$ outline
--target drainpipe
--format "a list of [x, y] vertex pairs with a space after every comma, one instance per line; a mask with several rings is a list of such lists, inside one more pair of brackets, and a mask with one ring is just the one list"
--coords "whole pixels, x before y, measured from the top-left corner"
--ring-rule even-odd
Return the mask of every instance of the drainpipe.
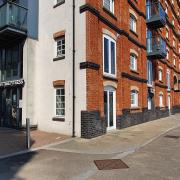
[[73, 57], [73, 78], [72, 76], [73, 80], [73, 101], [72, 116], [72, 122], [73, 120], [72, 125], [72, 137], [75, 137], [75, 97], [76, 99], [75, 94], [75, 0], [73, 0], [73, 51], [72, 49]]

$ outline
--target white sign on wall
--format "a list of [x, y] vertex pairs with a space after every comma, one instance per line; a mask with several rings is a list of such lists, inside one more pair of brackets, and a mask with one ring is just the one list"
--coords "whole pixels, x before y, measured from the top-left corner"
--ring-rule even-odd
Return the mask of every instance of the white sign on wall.
[[24, 79], [20, 79], [18, 80], [8, 81], [4, 82], [0, 82], [0, 87], [11, 87], [20, 85], [24, 85], [25, 81], [24, 83]]

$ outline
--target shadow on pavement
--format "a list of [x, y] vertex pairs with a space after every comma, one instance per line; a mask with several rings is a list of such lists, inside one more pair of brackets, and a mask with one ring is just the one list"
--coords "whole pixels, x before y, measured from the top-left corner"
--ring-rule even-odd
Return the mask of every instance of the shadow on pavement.
[[36, 152], [29, 152], [31, 153], [27, 153], [22, 155], [15, 156], [10, 158], [5, 158], [7, 159], [0, 160], [0, 179], [5, 180], [13, 180], [11, 179], [18, 180], [23, 180], [27, 179], [25, 177], [23, 178], [18, 177], [18, 173], [21, 169], [25, 167], [25, 165], [38, 153]]
[[[26, 145], [26, 133], [23, 131], [13, 130], [15, 129], [0, 128], [0, 156], [2, 156], [14, 153], [21, 151], [27, 150]], [[35, 142], [32, 138], [31, 141], [31, 147]]]

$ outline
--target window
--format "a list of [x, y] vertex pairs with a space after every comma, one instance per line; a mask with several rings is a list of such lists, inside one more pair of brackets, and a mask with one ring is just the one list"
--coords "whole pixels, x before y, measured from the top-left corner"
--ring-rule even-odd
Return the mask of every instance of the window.
[[57, 117], [64, 117], [65, 115], [65, 91], [64, 86], [61, 86], [55, 89], [56, 93], [56, 113], [55, 113]]
[[162, 70], [159, 70], [158, 73], [158, 77], [159, 81], [162, 81]]
[[178, 79], [175, 75], [174, 78], [174, 90], [178, 90]]
[[169, 39], [169, 30], [170, 29], [166, 28], [166, 38]]
[[168, 47], [166, 51], [167, 53], [166, 59], [169, 60], [169, 50]]
[[175, 24], [175, 17], [173, 16], [172, 23], [173, 27]]
[[136, 25], [137, 27], [137, 21], [134, 15], [130, 14], [130, 30], [133, 30], [131, 31], [136, 32], [136, 27], [137, 29]]
[[153, 74], [152, 70], [153, 72], [152, 65], [152, 61], [148, 60], [147, 63], [147, 73], [148, 85], [151, 85], [152, 87], [153, 78]]
[[173, 47], [177, 46], [176, 45], [176, 41], [174, 35], [173, 37]]
[[152, 98], [150, 97], [148, 97], [148, 110], [151, 110], [152, 108]]
[[168, 16], [168, 4], [165, 0], [165, 6], [166, 4], [165, 9], [165, 11]]
[[131, 93], [131, 107], [138, 107], [138, 91], [136, 90], [132, 90]]
[[168, 91], [170, 91], [171, 87], [170, 86], [170, 73], [171, 72], [167, 71], [167, 85], [168, 89], [167, 87]]
[[106, 35], [104, 35], [103, 38], [103, 47], [104, 45], [103, 52], [104, 50], [103, 55], [104, 61], [103, 59], [104, 65], [104, 73], [106, 74], [115, 76], [116, 72], [116, 46], [116, 42], [110, 37]]
[[176, 58], [174, 56], [173, 61], [173, 65], [176, 66]]
[[131, 53], [130, 56], [130, 69], [136, 71], [137, 71], [137, 56], [136, 55]]
[[113, 13], [114, 13], [114, 0], [103, 0], [103, 5], [105, 8]]
[[65, 57], [65, 36], [61, 37], [60, 38], [56, 40], [57, 44], [57, 57]]
[[160, 94], [159, 97], [159, 106], [162, 107], [163, 107], [163, 94]]

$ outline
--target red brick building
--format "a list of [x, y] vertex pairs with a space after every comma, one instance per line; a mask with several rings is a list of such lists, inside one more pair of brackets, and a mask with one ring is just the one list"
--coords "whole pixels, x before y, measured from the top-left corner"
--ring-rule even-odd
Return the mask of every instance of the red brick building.
[[180, 2], [176, 0], [90, 0], [56, 0], [52, 1], [46, 0], [0, 0], [0, 14], [2, 14], [0, 24], [0, 126], [19, 129], [25, 126], [27, 117], [31, 120], [31, 125], [43, 131], [53, 132], [86, 138], [91, 138], [99, 136], [112, 129], [119, 129], [164, 117], [180, 112]]
[[82, 116], [81, 133], [82, 137], [89, 138], [104, 134], [108, 129], [117, 128], [123, 128], [167, 116], [173, 113], [180, 112], [180, 88], [179, 84], [180, 74], [180, 2], [177, 0], [172, 1], [168, 0], [159, 1], [155, 0], [140, 1], [134, 0], [124, 0], [120, 1], [114, 0], [86, 0], [86, 4], [80, 7], [80, 13], [86, 13], [86, 40], [87, 44], [86, 51], [86, 62], [81, 64], [81, 68], [87, 68], [87, 111], [82, 112]]

